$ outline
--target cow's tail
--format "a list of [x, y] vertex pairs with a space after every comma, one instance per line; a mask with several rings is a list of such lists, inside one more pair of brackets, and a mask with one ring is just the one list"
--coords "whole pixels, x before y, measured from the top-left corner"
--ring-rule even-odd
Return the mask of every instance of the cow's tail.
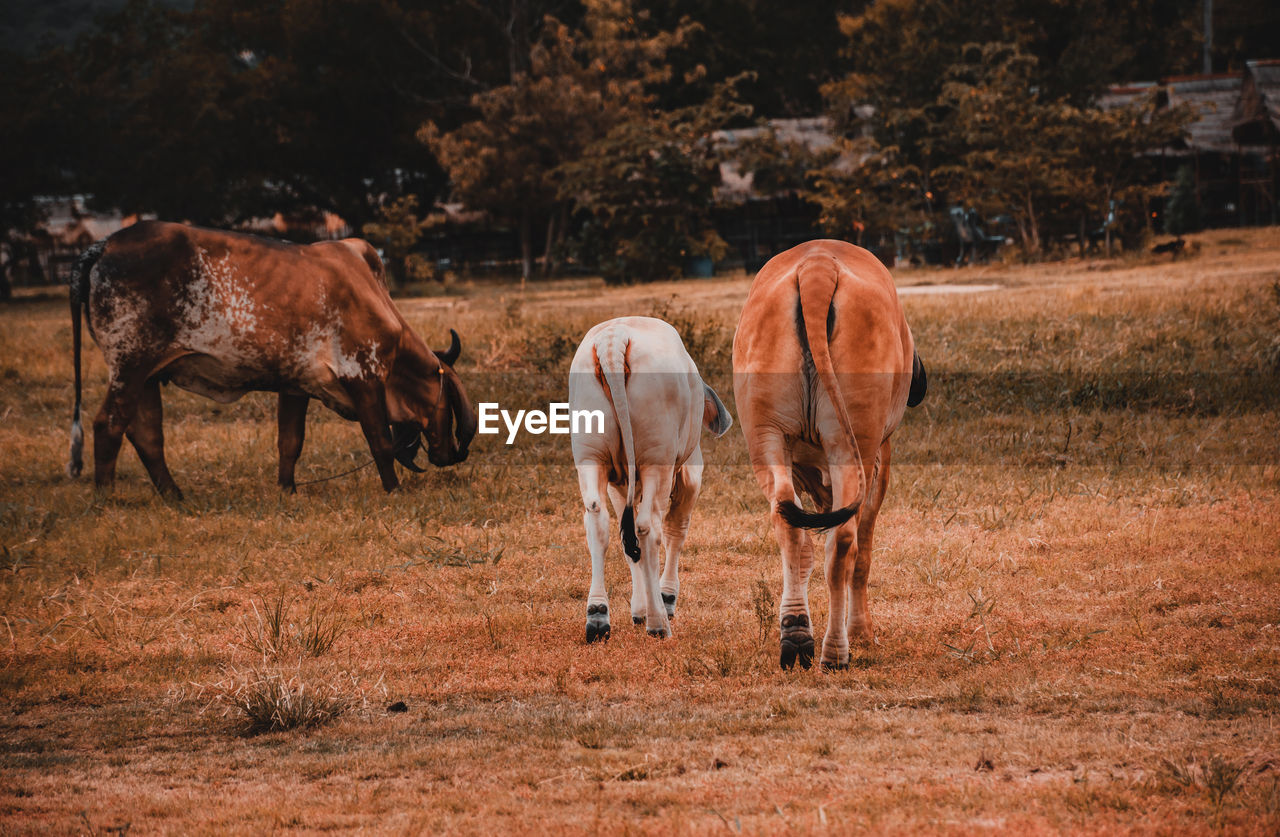
[[81, 419], [82, 403], [82, 373], [81, 368], [82, 338], [81, 319], [83, 310], [87, 313], [90, 272], [101, 256], [105, 247], [105, 240], [93, 244], [78, 258], [71, 272], [69, 282], [69, 300], [72, 328], [74, 387], [74, 402], [70, 438], [69, 457], [66, 469], [68, 476], [75, 478], [81, 474], [83, 467], [83, 445], [84, 437]]
[[[864, 498], [865, 476], [852, 426], [840, 388], [830, 351], [828, 329], [828, 320], [838, 281], [838, 272], [835, 260], [829, 257], [816, 257], [801, 263], [796, 272], [800, 312], [798, 328], [802, 346], [806, 346], [816, 374], [822, 385], [837, 417], [842, 438], [820, 440], [829, 457], [832, 450], [842, 448], [856, 470], [856, 491], [844, 507], [825, 512], [806, 512], [790, 499], [779, 502], [779, 513], [788, 524], [797, 528], [826, 529], [841, 525], [856, 514]], [[809, 392], [808, 397], [813, 398], [815, 393]]]
[[641, 553], [635, 526], [634, 504], [635, 500], [636, 466], [635, 444], [626, 386], [629, 371], [627, 360], [631, 339], [624, 337], [620, 340], [614, 337], [619, 333], [614, 331], [606, 339], [598, 341], [595, 348], [597, 365], [614, 411], [622, 443], [627, 482], [626, 502], [620, 523], [620, 531], [624, 552], [632, 561], [640, 561]]

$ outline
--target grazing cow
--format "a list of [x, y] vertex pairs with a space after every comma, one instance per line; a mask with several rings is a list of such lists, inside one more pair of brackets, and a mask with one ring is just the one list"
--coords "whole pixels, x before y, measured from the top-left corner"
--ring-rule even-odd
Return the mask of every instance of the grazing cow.
[[[821, 660], [825, 668], [848, 666], [850, 631], [859, 639], [874, 638], [866, 598], [874, 524], [889, 480], [890, 435], [902, 420], [906, 408], [918, 404], [925, 395], [926, 377], [888, 271], [870, 252], [843, 242], [819, 239], [778, 254], [763, 267], [752, 284], [733, 342], [734, 393], [753, 471], [771, 505], [772, 523], [783, 556], [783, 589], [780, 607], [780, 660], [783, 668], [810, 665], [815, 651], [806, 591], [813, 564], [813, 546], [804, 529], [833, 529], [826, 538], [826, 576], [830, 592], [830, 609]], [[805, 511], [800, 508], [799, 490], [809, 495], [819, 510]]]
[[308, 404], [313, 397], [349, 420], [359, 420], [386, 491], [398, 487], [394, 461], [421, 472], [414, 460], [426, 432], [429, 462], [442, 467], [464, 460], [477, 422], [453, 365], [461, 349], [456, 331], [448, 351], [433, 353], [409, 327], [389, 297], [381, 261], [369, 243], [356, 239], [301, 246], [257, 237], [168, 223], [144, 222], [129, 227], [90, 247], [77, 263], [71, 282], [75, 392], [69, 474], [77, 477], [82, 467], [80, 309], [106, 359], [109, 376], [108, 392], [94, 423], [95, 482], [99, 487], [112, 484], [122, 435], [127, 434], [160, 493], [181, 497], [164, 459], [160, 383], [170, 383], [227, 404], [252, 391], [278, 392], [279, 485], [294, 491], [294, 468], [302, 448]]
[[[668, 637], [679, 587], [678, 563], [702, 480], [701, 427], [720, 437], [732, 424], [732, 418], [712, 388], [705, 384], [675, 329], [664, 321], [646, 317], [624, 317], [598, 324], [586, 334], [572, 361], [569, 386], [570, 411], [599, 411], [604, 417], [602, 429], [589, 425], [573, 429], [572, 449], [585, 509], [584, 521], [592, 565], [586, 628], [587, 643], [610, 636], [608, 599], [604, 581], [604, 557], [609, 538], [609, 516], [603, 500], [608, 493], [620, 518], [621, 537], [632, 575], [631, 613], [634, 624], [644, 623], [650, 636]], [[665, 544], [666, 562], [659, 579], [660, 550]]]

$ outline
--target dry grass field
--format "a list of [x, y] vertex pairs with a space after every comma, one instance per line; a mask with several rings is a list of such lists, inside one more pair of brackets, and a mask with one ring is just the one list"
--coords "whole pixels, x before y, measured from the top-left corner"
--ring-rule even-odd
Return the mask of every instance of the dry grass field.
[[[275, 487], [274, 397], [258, 394], [226, 407], [168, 388], [165, 399], [169, 462], [187, 500], [161, 501], [127, 444], [111, 496], [63, 475], [71, 407], [70, 330], [64, 297], [23, 300], [0, 311], [0, 833], [180, 833], [357, 830], [381, 833], [904, 833], [1278, 833], [1280, 802], [1280, 229], [1207, 233], [1193, 258], [900, 271], [904, 306], [930, 374], [930, 396], [895, 435], [894, 477], [880, 519], [870, 595], [878, 642], [855, 648], [849, 671], [778, 671], [776, 611], [780, 560], [738, 428], [704, 444], [707, 483], [690, 532], [674, 638], [658, 642], [624, 622], [630, 580], [615, 536], [607, 570], [618, 619], [610, 642], [586, 646], [583, 631], [589, 565], [567, 436], [478, 437], [464, 466], [408, 476], [400, 492], [384, 495], [371, 467], [282, 496]], [[732, 407], [728, 352], [747, 277], [614, 290], [586, 281], [530, 290], [481, 288], [401, 302], [409, 321], [436, 345], [456, 326], [465, 341], [459, 369], [474, 398], [530, 408], [563, 398], [570, 354], [587, 327], [611, 315], [660, 313], [680, 329], [705, 375]], [[313, 405], [298, 481], [336, 475], [369, 459], [358, 428]], [[92, 416], [104, 393], [103, 359], [89, 343], [86, 404]], [[826, 593], [819, 566], [810, 592], [817, 624], [825, 624]], [[980, 293], [929, 293], [939, 283], [1000, 286]]]

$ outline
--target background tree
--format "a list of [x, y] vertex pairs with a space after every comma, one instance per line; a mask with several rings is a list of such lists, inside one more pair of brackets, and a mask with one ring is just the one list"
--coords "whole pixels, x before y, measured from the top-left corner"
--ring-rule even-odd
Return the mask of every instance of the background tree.
[[[60, 161], [67, 159], [68, 137], [65, 128], [70, 122], [60, 81], [64, 77], [59, 54], [30, 58], [11, 52], [0, 52], [0, 78], [7, 80], [0, 87], [0, 253], [0, 301], [12, 297], [12, 285], [21, 264], [29, 271], [39, 267], [29, 234], [43, 218], [37, 196], [64, 192], [69, 185]], [[44, 102], [41, 106], [33, 107], [32, 102]]]
[[1072, 109], [1063, 100], [1045, 99], [1031, 84], [1036, 60], [1013, 44], [993, 43], [966, 47], [968, 60], [949, 69], [939, 103], [947, 109], [945, 140], [952, 163], [938, 167], [935, 173], [945, 181], [953, 203], [976, 206], [987, 214], [1006, 209], [1016, 222], [1024, 249], [1033, 256], [1041, 250], [1046, 216], [1052, 208], [1066, 204], [1076, 173], [1069, 168]]
[[1189, 165], [1184, 165], [1179, 168], [1164, 208], [1164, 227], [1166, 234], [1174, 235], [1180, 243], [1184, 234], [1199, 229], [1200, 217], [1194, 174]]
[[1080, 237], [1082, 247], [1086, 239], [1087, 227], [1101, 220], [1106, 254], [1111, 255], [1113, 235], [1126, 227], [1145, 226], [1150, 198], [1160, 188], [1155, 157], [1149, 153], [1170, 145], [1182, 136], [1188, 123], [1195, 117], [1190, 105], [1157, 108], [1154, 94], [1130, 105], [1110, 109], [1082, 108], [1072, 112], [1067, 146], [1069, 170], [1073, 173], [1072, 190], [1082, 211]]
[[712, 135], [721, 126], [748, 114], [749, 107], [738, 102], [731, 83], [722, 85], [707, 103], [674, 111], [642, 114], [615, 127], [602, 139], [589, 146], [579, 158], [560, 167], [561, 196], [573, 199], [589, 219], [581, 245], [595, 257], [607, 283], [625, 283], [677, 277], [687, 259], [698, 257], [722, 258], [728, 249], [710, 220], [715, 189], [720, 181], [720, 152]]
[[394, 287], [403, 287], [410, 278], [410, 258], [416, 244], [422, 239], [425, 223], [417, 214], [418, 198], [414, 195], [405, 195], [383, 206], [376, 220], [363, 224], [362, 233], [369, 241], [382, 250], [384, 261]]
[[629, 0], [588, 0], [582, 29], [576, 32], [550, 16], [530, 53], [527, 71], [518, 71], [510, 83], [474, 95], [471, 101], [479, 117], [447, 133], [430, 123], [419, 132], [419, 138], [431, 148], [450, 175], [455, 197], [470, 207], [517, 225], [521, 243], [522, 279], [527, 280], [533, 272], [533, 225], [536, 218], [549, 218], [548, 245], [552, 244], [555, 220], [565, 217], [560, 202], [573, 200], [572, 195], [559, 188], [557, 171], [614, 128], [641, 113], [652, 99], [651, 87], [667, 78], [671, 70], [664, 60], [669, 50], [688, 36], [688, 27], [671, 32], [646, 32], [647, 15], [633, 11]]

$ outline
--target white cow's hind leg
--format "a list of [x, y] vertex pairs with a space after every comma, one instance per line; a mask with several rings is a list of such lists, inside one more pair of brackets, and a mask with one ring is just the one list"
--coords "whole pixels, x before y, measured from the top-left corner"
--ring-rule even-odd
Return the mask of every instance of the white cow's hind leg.
[[663, 508], [672, 491], [673, 468], [661, 466], [640, 467], [642, 495], [637, 501], [635, 524], [641, 550], [640, 570], [632, 576], [640, 575], [643, 586], [642, 595], [646, 630], [649, 635], [664, 638], [671, 635], [670, 622], [660, 596], [660, 572], [662, 545]]
[[[641, 563], [631, 559], [623, 553], [631, 576], [632, 583], [631, 587], [630, 610], [633, 623], [638, 626], [644, 624], [645, 618], [645, 608], [643, 594], [644, 586]], [[617, 519], [622, 522], [626, 503], [625, 494], [615, 486], [610, 485], [608, 491]]]
[[607, 487], [607, 472], [596, 462], [583, 462], [578, 465], [579, 485], [584, 504], [584, 524], [591, 560], [591, 584], [588, 596], [586, 624], [586, 639], [588, 643], [609, 638], [610, 624], [607, 593], [605, 585], [604, 563], [609, 537], [609, 516], [604, 500]]
[[661, 581], [661, 594], [668, 618], [673, 620], [680, 587], [679, 572], [679, 562], [690, 524], [693, 509], [700, 492], [703, 468], [701, 451], [698, 447], [687, 463], [676, 472], [670, 506], [663, 523], [663, 538], [666, 555]]

